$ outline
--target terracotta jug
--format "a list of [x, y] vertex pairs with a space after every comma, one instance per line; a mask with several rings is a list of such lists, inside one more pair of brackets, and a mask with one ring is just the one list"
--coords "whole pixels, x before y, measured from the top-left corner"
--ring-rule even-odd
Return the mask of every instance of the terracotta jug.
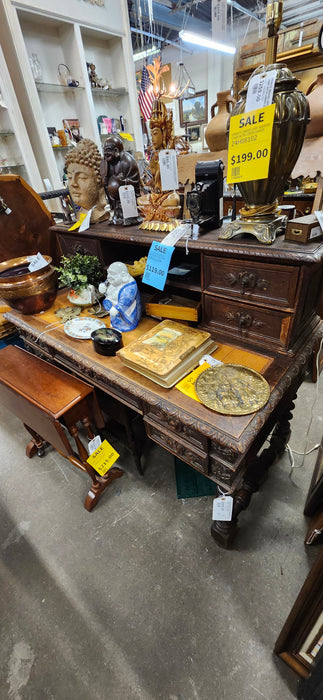
[[307, 91], [308, 100], [310, 108], [310, 118], [312, 120], [308, 123], [306, 131], [306, 138], [318, 137], [323, 135], [323, 72], [317, 76], [316, 80], [312, 82]]
[[[205, 131], [205, 139], [210, 150], [213, 151], [223, 150], [227, 148], [226, 130], [228, 117], [231, 113], [232, 107], [235, 103], [235, 99], [231, 95], [230, 90], [217, 93], [217, 102], [211, 106], [211, 119], [208, 124]], [[214, 111], [216, 107], [218, 107], [218, 113], [215, 115]]]

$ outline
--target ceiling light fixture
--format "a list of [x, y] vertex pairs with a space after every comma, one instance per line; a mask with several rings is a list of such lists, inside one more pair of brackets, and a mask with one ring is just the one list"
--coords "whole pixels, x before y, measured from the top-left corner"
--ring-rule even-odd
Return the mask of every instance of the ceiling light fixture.
[[183, 41], [194, 44], [221, 52], [229, 54], [234, 55], [236, 51], [235, 47], [212, 40], [202, 35], [196, 34], [192, 32], [184, 30], [179, 31], [179, 38]]
[[160, 48], [156, 46], [155, 46], [148, 48], [139, 52], [134, 53], [133, 55], [133, 59], [135, 62], [145, 58], [149, 55], [160, 52]]

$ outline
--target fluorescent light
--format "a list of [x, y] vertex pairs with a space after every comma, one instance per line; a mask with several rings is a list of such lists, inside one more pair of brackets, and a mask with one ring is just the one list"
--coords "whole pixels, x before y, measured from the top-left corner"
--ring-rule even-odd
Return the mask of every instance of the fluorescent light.
[[235, 47], [212, 40], [202, 35], [199, 35], [189, 31], [181, 30], [179, 34], [180, 39], [189, 43], [191, 43], [207, 48], [234, 55], [236, 51]]
[[152, 47], [147, 49], [133, 54], [133, 60], [136, 61], [137, 61], [144, 58], [149, 55], [159, 52], [160, 50], [158, 47], [154, 46]]

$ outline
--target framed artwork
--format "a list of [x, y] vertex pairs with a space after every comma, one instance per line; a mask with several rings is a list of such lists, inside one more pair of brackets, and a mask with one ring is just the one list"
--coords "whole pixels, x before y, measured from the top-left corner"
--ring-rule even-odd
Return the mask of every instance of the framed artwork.
[[180, 124], [183, 128], [187, 125], [201, 125], [208, 121], [208, 106], [207, 91], [202, 91], [195, 94], [194, 96], [180, 99], [179, 104]]
[[310, 675], [314, 661], [318, 653], [323, 646], [323, 551], [310, 571], [283, 628], [275, 644], [274, 652], [302, 677], [306, 678]]
[[188, 141], [191, 142], [200, 141], [201, 137], [200, 132], [200, 127], [201, 126], [198, 125], [194, 126], [188, 126], [187, 129]]

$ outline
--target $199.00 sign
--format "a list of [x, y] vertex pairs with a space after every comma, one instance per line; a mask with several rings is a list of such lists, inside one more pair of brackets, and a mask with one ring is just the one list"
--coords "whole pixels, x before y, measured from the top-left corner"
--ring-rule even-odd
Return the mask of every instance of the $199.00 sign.
[[229, 141], [228, 150], [228, 163], [227, 182], [232, 184], [242, 182], [267, 178], [268, 176], [271, 148], [272, 133], [274, 120], [275, 104], [270, 104], [269, 106], [258, 109], [239, 115], [231, 116], [230, 121]]

